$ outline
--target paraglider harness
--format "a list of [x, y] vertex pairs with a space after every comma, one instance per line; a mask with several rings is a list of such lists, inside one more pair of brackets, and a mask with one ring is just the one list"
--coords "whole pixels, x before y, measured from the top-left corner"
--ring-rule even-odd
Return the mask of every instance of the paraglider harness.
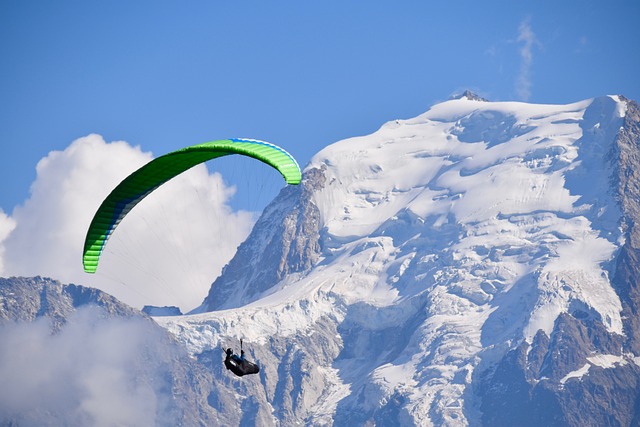
[[251, 374], [257, 374], [259, 371], [259, 367], [255, 364], [246, 360], [244, 356], [244, 352], [242, 348], [242, 338], [240, 341], [241, 347], [241, 351], [240, 356], [233, 354], [233, 350], [229, 347], [226, 351], [226, 357], [224, 362], [226, 369], [231, 370], [235, 375], [240, 376]]

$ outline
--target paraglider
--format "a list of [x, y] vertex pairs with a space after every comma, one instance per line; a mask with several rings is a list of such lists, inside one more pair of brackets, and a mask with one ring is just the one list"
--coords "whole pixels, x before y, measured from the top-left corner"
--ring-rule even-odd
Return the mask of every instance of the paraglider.
[[[238, 154], [255, 158], [278, 170], [288, 184], [299, 184], [302, 177], [298, 164], [291, 154], [279, 147], [270, 143], [253, 139], [239, 139], [235, 138], [208, 142], [183, 148], [161, 156], [151, 161], [125, 178], [104, 200], [93, 217], [85, 238], [82, 262], [86, 273], [96, 273], [101, 254], [109, 238], [123, 218], [143, 199], [167, 181], [198, 164], [230, 154]], [[233, 350], [227, 349], [224, 363], [227, 369], [239, 376], [259, 373], [260, 369], [257, 364], [245, 360], [240, 339], [240, 356], [233, 354]]]
[[[267, 142], [250, 139], [229, 139], [213, 141], [187, 147], [156, 158], [126, 177], [104, 200], [93, 217], [85, 238], [83, 254], [83, 265], [86, 273], [96, 273], [101, 254], [110, 236], [125, 216], [142, 200], [152, 192], [166, 182], [196, 165], [216, 158], [232, 154], [238, 154], [254, 158], [278, 170], [288, 184], [298, 184], [301, 180], [301, 171], [295, 159], [283, 149]], [[234, 354], [230, 348], [226, 350], [225, 367], [236, 375], [240, 376], [259, 373], [260, 369], [256, 364], [245, 359], [241, 341], [241, 352], [240, 356]]]
[[225, 352], [226, 356], [224, 363], [227, 370], [231, 370], [234, 374], [241, 377], [242, 376], [252, 374], [256, 374], [260, 372], [259, 366], [245, 359], [245, 354], [242, 348], [242, 339], [240, 340], [241, 348], [241, 352], [240, 356], [234, 354], [232, 349], [228, 347]]
[[208, 142], [187, 147], [161, 156], [151, 161], [128, 176], [105, 198], [95, 214], [86, 234], [83, 253], [83, 265], [86, 273], [96, 273], [101, 254], [110, 236], [124, 217], [144, 198], [167, 181], [196, 165], [216, 158], [232, 154], [238, 154], [254, 158], [278, 170], [288, 184], [298, 184], [301, 179], [301, 171], [295, 159], [283, 149], [267, 142], [251, 139], [229, 139]]

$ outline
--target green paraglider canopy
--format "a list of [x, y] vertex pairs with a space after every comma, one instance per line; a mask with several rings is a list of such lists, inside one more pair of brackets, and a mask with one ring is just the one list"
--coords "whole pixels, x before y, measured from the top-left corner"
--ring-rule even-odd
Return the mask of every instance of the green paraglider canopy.
[[95, 214], [86, 235], [83, 254], [83, 262], [85, 273], [95, 273], [103, 249], [108, 239], [120, 222], [134, 206], [157, 188], [174, 177], [198, 164], [220, 157], [232, 154], [239, 154], [255, 158], [271, 166], [280, 172], [288, 184], [298, 184], [302, 178], [299, 166], [293, 157], [283, 149], [267, 142], [249, 139], [228, 139], [213, 141], [187, 147], [156, 158], [128, 176], [107, 196]]

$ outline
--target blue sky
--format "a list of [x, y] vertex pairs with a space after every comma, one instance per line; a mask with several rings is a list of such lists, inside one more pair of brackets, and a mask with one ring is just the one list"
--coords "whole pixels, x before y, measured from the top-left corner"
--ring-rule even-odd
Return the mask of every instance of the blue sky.
[[62, 150], [76, 139], [97, 132], [108, 141], [124, 140], [156, 156], [180, 147], [209, 140], [240, 136], [264, 139], [286, 148], [304, 166], [315, 152], [337, 140], [372, 132], [389, 119], [413, 117], [427, 110], [430, 105], [468, 87], [492, 100], [523, 100], [539, 103], [567, 103], [604, 94], [621, 94], [640, 100], [639, 5], [634, 1], [505, 1], [495, 2], [460, 1], [442, 2], [412, 1], [349, 2], [173, 1], [136, 2], [124, 1], [33, 1], [5, 0], [0, 3], [0, 181], [0, 208], [8, 214], [28, 197], [37, 162], [53, 150]]
[[132, 305], [177, 305], [186, 311], [200, 304], [214, 279], [250, 231], [258, 213], [285, 184], [275, 171], [239, 155], [213, 161], [165, 185], [143, 201], [118, 227], [102, 255], [97, 275], [86, 275], [82, 268], [82, 244], [91, 218], [104, 197], [129, 173], [155, 157], [185, 146], [222, 138], [245, 137], [266, 140], [289, 150], [303, 167], [319, 150], [341, 139], [373, 133], [388, 120], [412, 118], [467, 88], [491, 100], [565, 104], [607, 94], [620, 94], [640, 100], [639, 9], [637, 1], [379, 1], [375, 2], [335, 1], [120, 1], [44, 1], [0, 0], [0, 276], [39, 275], [99, 288]]

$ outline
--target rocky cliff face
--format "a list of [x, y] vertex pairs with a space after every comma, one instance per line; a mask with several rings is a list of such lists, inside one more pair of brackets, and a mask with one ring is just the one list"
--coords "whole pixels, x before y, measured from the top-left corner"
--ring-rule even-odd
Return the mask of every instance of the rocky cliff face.
[[638, 286], [640, 282], [640, 229], [637, 224], [640, 217], [640, 109], [637, 102], [626, 100], [627, 109], [624, 121], [609, 155], [615, 165], [612, 186], [617, 189], [617, 198], [623, 213], [623, 226], [627, 232], [627, 239], [613, 265], [611, 282], [622, 302], [623, 335], [608, 332], [600, 320], [578, 309], [562, 314], [556, 321], [550, 336], [540, 330], [530, 345], [525, 342], [507, 354], [493, 367], [479, 373], [475, 392], [481, 399], [482, 422], [486, 425], [565, 426], [639, 425], [640, 421], [640, 368], [638, 361], [640, 338], [640, 294]]
[[[238, 249], [237, 254], [224, 269], [223, 273], [213, 284], [201, 307], [193, 311], [200, 312], [239, 307], [255, 300], [265, 291], [271, 288], [286, 277], [307, 271], [317, 262], [320, 251], [319, 236], [320, 221], [318, 208], [313, 202], [311, 196], [314, 190], [325, 184], [322, 170], [314, 169], [306, 172], [299, 187], [286, 187], [272, 203], [268, 205], [247, 239]], [[280, 219], [274, 223], [274, 218]]]

